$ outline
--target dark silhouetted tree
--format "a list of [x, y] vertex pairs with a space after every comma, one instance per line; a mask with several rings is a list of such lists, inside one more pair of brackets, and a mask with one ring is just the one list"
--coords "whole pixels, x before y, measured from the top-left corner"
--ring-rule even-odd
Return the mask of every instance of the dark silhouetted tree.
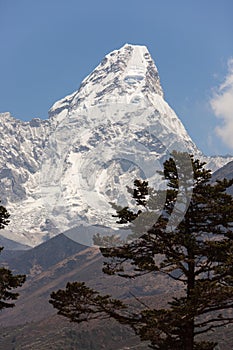
[[[18, 287], [22, 286], [22, 285], [25, 281], [25, 275], [13, 275], [13, 273], [8, 269], [4, 267], [0, 267], [0, 310], [4, 309], [5, 308], [10, 308], [15, 306], [16, 305], [10, 301], [15, 300], [18, 298], [19, 294], [16, 292], [12, 292], [12, 290]], [[4, 229], [5, 226], [8, 225], [9, 221], [9, 216], [10, 216], [6, 209], [2, 206], [0, 204], [0, 229]], [[0, 247], [0, 253], [3, 249], [3, 247]]]
[[[101, 247], [101, 253], [106, 259], [104, 264], [103, 271], [111, 275], [116, 274], [128, 278], [148, 273], [164, 274], [183, 286], [181, 293], [168, 302], [168, 307], [163, 309], [154, 309], [149, 306], [142, 311], [134, 313], [121, 301], [113, 299], [107, 295], [103, 296], [83, 283], [69, 283], [65, 290], [60, 290], [52, 293], [50, 301], [60, 314], [75, 322], [87, 321], [100, 318], [113, 318], [123, 324], [130, 325], [142, 340], [149, 341], [152, 349], [167, 350], [212, 350], [217, 344], [210, 341], [205, 341], [208, 332], [220, 327], [233, 323], [233, 234], [232, 230], [233, 220], [233, 199], [225, 190], [233, 184], [233, 180], [229, 181], [225, 179], [221, 181], [211, 182], [211, 171], [204, 169], [204, 164], [192, 157], [188, 159], [187, 154], [175, 152], [173, 156], [164, 163], [164, 178], [168, 186], [164, 205], [156, 222], [148, 229], [145, 222], [144, 231], [139, 218], [157, 211], [156, 207], [160, 201], [156, 201], [156, 191], [151, 192], [146, 182], [138, 180], [134, 183], [136, 188], [132, 193], [139, 207], [138, 211], [133, 211], [128, 208], [117, 209], [118, 222], [127, 223], [133, 220], [131, 228], [136, 238], [118, 247]], [[125, 267], [127, 262], [131, 264], [131, 272]], [[138, 228], [140, 224], [141, 235], [138, 239]], [[157, 191], [159, 199], [162, 191]]]

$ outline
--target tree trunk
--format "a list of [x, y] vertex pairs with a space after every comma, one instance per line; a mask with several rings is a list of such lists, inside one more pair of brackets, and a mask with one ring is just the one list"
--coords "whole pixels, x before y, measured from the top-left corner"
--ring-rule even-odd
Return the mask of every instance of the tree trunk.
[[185, 328], [184, 343], [184, 350], [193, 350], [194, 344], [194, 320], [192, 320], [188, 322]]
[[[187, 303], [190, 303], [190, 299], [192, 299], [192, 296], [195, 284], [195, 258], [193, 253], [193, 249], [192, 244], [190, 248], [189, 246], [187, 250], [188, 252], [189, 261], [188, 264], [188, 268], [187, 289]], [[188, 320], [185, 328], [184, 341], [184, 350], [193, 350], [194, 346], [194, 317], [193, 313], [192, 308], [196, 306], [192, 305], [189, 315], [189, 320]]]

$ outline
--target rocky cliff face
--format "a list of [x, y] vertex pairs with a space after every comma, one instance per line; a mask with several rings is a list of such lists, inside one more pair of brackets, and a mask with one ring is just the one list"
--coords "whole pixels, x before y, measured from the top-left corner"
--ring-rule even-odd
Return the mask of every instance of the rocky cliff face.
[[[100, 64], [82, 83], [78, 91], [55, 103], [50, 110], [48, 120], [32, 119], [29, 123], [17, 120], [7, 113], [0, 114], [0, 188], [2, 204], [6, 205], [11, 215], [11, 222], [7, 236], [24, 244], [36, 245], [58, 233], [81, 224], [96, 224], [113, 225], [111, 201], [123, 205], [127, 203], [128, 197], [126, 186], [131, 186], [135, 178], [147, 178], [152, 186], [158, 183], [157, 170], [162, 170], [162, 163], [172, 150], [181, 150], [203, 157], [189, 136], [181, 122], [164, 98], [157, 69], [146, 47], [127, 44], [119, 50], [114, 51], [107, 55]], [[233, 159], [222, 158], [207, 159], [213, 170]]]

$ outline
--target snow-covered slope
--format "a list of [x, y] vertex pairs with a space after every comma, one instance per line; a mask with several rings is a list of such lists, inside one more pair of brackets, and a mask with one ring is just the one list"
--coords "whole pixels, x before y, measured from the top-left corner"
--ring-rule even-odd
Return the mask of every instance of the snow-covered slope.
[[[164, 99], [157, 69], [146, 47], [127, 44], [119, 50], [114, 51], [107, 55], [100, 64], [82, 83], [79, 90], [55, 103], [50, 110], [48, 120], [34, 119], [27, 123], [15, 119], [8, 113], [0, 114], [1, 157], [0, 162], [0, 186], [2, 202], [11, 212], [10, 238], [25, 244], [35, 245], [52, 236], [80, 224], [96, 224], [113, 225], [111, 201], [122, 205], [126, 204], [128, 196], [126, 185], [131, 186], [135, 178], [148, 178], [152, 186], [158, 184], [157, 169], [162, 170], [162, 164], [165, 158], [173, 149], [182, 150], [203, 157], [189, 136], [181, 122]], [[233, 159], [205, 159], [211, 163], [212, 169], [224, 164]]]

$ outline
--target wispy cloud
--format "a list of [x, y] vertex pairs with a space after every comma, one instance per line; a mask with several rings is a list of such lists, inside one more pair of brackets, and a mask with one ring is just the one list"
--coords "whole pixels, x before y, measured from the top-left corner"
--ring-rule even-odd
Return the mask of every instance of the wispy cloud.
[[216, 89], [210, 101], [211, 108], [216, 116], [222, 120], [221, 125], [217, 126], [215, 130], [217, 135], [222, 139], [225, 144], [232, 148], [233, 148], [233, 58], [228, 60], [228, 72], [223, 83]]

